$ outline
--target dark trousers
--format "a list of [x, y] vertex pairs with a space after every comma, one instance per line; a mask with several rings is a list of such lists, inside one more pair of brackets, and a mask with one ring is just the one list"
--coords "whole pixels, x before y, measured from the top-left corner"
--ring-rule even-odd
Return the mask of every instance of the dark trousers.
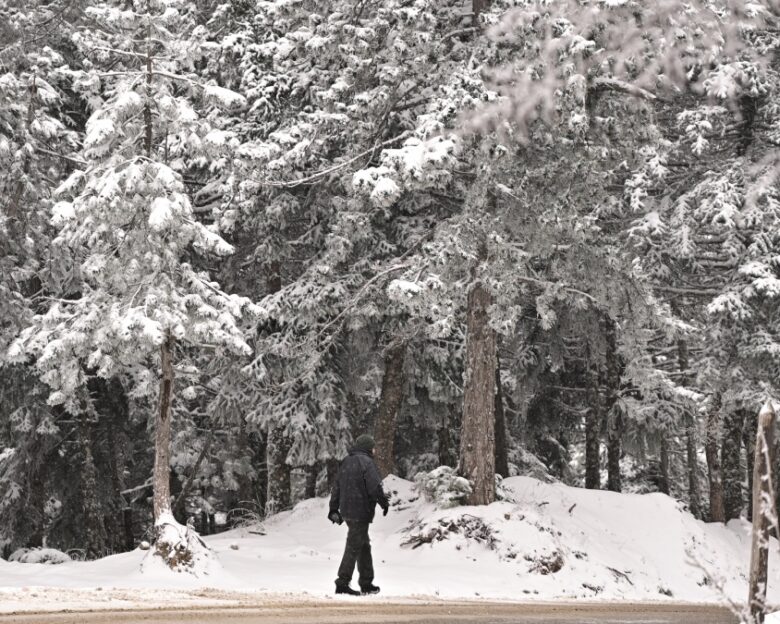
[[352, 578], [355, 566], [357, 564], [359, 575], [359, 584], [361, 588], [370, 585], [374, 578], [374, 574], [369, 533], [368, 535], [369, 523], [346, 520], [348, 531], [345, 549], [338, 573], [337, 586], [348, 586]]

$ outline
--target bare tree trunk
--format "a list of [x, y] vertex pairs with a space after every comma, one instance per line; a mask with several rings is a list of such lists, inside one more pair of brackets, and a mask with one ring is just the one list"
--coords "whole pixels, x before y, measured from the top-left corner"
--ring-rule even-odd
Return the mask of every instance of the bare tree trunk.
[[457, 458], [455, 454], [454, 444], [451, 426], [451, 420], [449, 414], [445, 413], [442, 423], [437, 432], [438, 444], [438, 457], [440, 465], [454, 467], [457, 463]]
[[305, 477], [304, 498], [307, 499], [315, 498], [317, 495], [317, 479], [319, 472], [319, 464], [308, 466], [305, 467]]
[[774, 463], [774, 432], [776, 417], [772, 404], [768, 402], [760, 412], [754, 464], [753, 520], [752, 543], [748, 602], [753, 621], [759, 624], [763, 622], [766, 612], [766, 596], [768, 579], [769, 530], [771, 525], [770, 518], [776, 518], [776, 493], [772, 471]]
[[507, 432], [501, 379], [500, 362], [497, 356], [497, 363], [495, 377], [496, 390], [495, 397], [495, 472], [504, 478], [509, 477]]
[[600, 460], [600, 434], [602, 418], [601, 407], [601, 402], [599, 394], [599, 382], [596, 364], [592, 359], [590, 346], [587, 348], [587, 377], [586, 400], [587, 409], [585, 417], [585, 488], [590, 489], [601, 489]]
[[745, 418], [745, 411], [740, 409], [730, 411], [724, 418], [724, 431], [721, 449], [721, 458], [723, 490], [724, 518], [726, 522], [740, 517], [743, 507], [743, 483], [744, 475], [741, 464], [741, 453], [743, 430]]
[[155, 454], [153, 478], [153, 509], [155, 521], [159, 521], [165, 514], [171, 514], [170, 487], [170, 455], [171, 433], [171, 409], [174, 377], [173, 354], [175, 339], [168, 334], [161, 347], [161, 374], [159, 407], [155, 424]]
[[267, 453], [266, 462], [267, 460], [268, 483], [266, 505], [266, 514], [270, 515], [288, 509], [291, 505], [291, 481], [290, 476], [291, 466], [286, 462], [291, 446], [291, 442], [285, 431], [285, 425], [272, 427], [268, 432]]
[[659, 492], [669, 495], [670, 493], [670, 469], [669, 446], [668, 438], [666, 433], [662, 431], [662, 435], [660, 443], [659, 462]]
[[337, 477], [340, 465], [339, 459], [329, 459], [326, 461], [327, 479], [328, 492], [332, 491], [332, 489], [335, 484]]
[[406, 350], [406, 343], [402, 341], [390, 343], [385, 353], [385, 368], [375, 429], [375, 460], [380, 473], [383, 478], [395, 471], [394, 448], [394, 443], [396, 432], [397, 417], [403, 398], [403, 368]]
[[[286, 432], [286, 425], [276, 423], [268, 428], [266, 439], [266, 497], [264, 509], [266, 515], [270, 515], [291, 507], [291, 482], [290, 475], [291, 467], [286, 463], [291, 444]], [[276, 293], [282, 289], [281, 262], [275, 258], [267, 265], [266, 285], [268, 293]]]
[[725, 517], [720, 459], [718, 450], [719, 440], [721, 395], [717, 393], [713, 398], [713, 403], [707, 415], [705, 439], [705, 452], [708, 468], [710, 495], [710, 514], [709, 521], [714, 522], [724, 522]]
[[25, 545], [34, 548], [43, 546], [46, 519], [44, 510], [45, 498], [45, 490], [43, 470], [43, 466], [38, 466], [32, 470], [26, 499], [25, 510], [25, 518], [18, 518], [19, 524], [28, 524], [33, 527], [29, 529], [29, 536]]
[[476, 282], [468, 294], [466, 361], [460, 455], [460, 473], [471, 482], [473, 490], [468, 500], [468, 504], [477, 505], [489, 504], [495, 500], [495, 394], [496, 340], [495, 333], [489, 325], [488, 311], [492, 301], [492, 296], [481, 282]]
[[103, 519], [103, 511], [99, 502], [97, 491], [97, 476], [92, 449], [91, 424], [87, 412], [83, 410], [79, 417], [78, 436], [82, 462], [80, 493], [85, 535], [85, 551], [87, 558], [94, 559], [107, 555], [108, 537]]
[[608, 421], [607, 430], [608, 434], [607, 457], [608, 481], [607, 486], [610, 491], [618, 492], [622, 490], [620, 467], [620, 461], [622, 453], [622, 439], [624, 427], [622, 413], [617, 407], [617, 402], [621, 375], [617, 349], [616, 325], [612, 319], [605, 315], [603, 319], [603, 325], [606, 342], [606, 386], [605, 411]]
[[[698, 472], [698, 464], [696, 424], [693, 412], [687, 408], [684, 415], [686, 439], [686, 455], [688, 482], [689, 510], [694, 517], [702, 518], [701, 499]], [[681, 385], [686, 387], [690, 384], [689, 361], [689, 352], [687, 342], [683, 340], [678, 340], [678, 363], [681, 376]]]
[[689, 505], [690, 513], [696, 518], [701, 519], [703, 515], [699, 482], [696, 425], [695, 419], [692, 412], [686, 410], [685, 417], [686, 439], [686, 456], [688, 483]]
[[257, 473], [257, 479], [254, 490], [256, 495], [253, 500], [257, 505], [257, 511], [264, 511], [267, 498], [267, 485], [268, 481], [267, 468], [267, 434], [264, 432], [253, 432], [252, 437], [253, 455]]
[[758, 418], [748, 412], [743, 430], [743, 443], [745, 447], [748, 483], [748, 494], [750, 498], [747, 505], [747, 520], [753, 521], [752, 510], [755, 503], [753, 499], [754, 484], [753, 479], [755, 452], [755, 447], [757, 434]]

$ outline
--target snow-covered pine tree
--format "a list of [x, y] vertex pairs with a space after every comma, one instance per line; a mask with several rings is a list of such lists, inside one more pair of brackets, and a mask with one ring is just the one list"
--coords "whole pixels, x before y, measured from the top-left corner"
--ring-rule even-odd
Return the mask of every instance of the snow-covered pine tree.
[[[71, 29], [60, 25], [55, 36], [51, 36], [52, 10], [39, 2], [0, 2], [0, 198], [0, 385], [0, 420], [3, 424], [0, 444], [7, 447], [0, 469], [0, 549], [7, 555], [20, 547], [43, 544], [51, 518], [46, 515], [45, 487], [48, 476], [60, 460], [53, 451], [63, 436], [57, 414], [45, 405], [43, 386], [28, 366], [11, 363], [6, 357], [7, 348], [14, 338], [30, 321], [42, 297], [61, 292], [63, 271], [68, 262], [51, 243], [53, 232], [49, 224], [53, 187], [67, 175], [75, 162], [70, 157], [77, 144], [77, 134], [67, 127], [69, 78], [60, 71], [65, 59], [56, 49]], [[48, 45], [29, 45], [44, 38]]]
[[[645, 164], [634, 173], [629, 185], [638, 218], [631, 234], [644, 252], [641, 263], [663, 293], [699, 330], [688, 339], [690, 367], [697, 372], [686, 379], [699, 389], [709, 476], [710, 520], [727, 520], [738, 517], [744, 507], [742, 485], [745, 479], [740, 460], [746, 412], [755, 415], [767, 392], [776, 394], [777, 346], [776, 298], [778, 293], [776, 179], [774, 159], [776, 108], [771, 101], [779, 83], [775, 63], [768, 61], [779, 43], [773, 28], [755, 26], [743, 28], [740, 48], [729, 57], [705, 69], [696, 78], [701, 96], [671, 101], [664, 107], [674, 125], [668, 129], [668, 139], [647, 154]], [[754, 421], [745, 428], [754, 432]]]
[[[214, 229], [197, 220], [182, 177], [192, 160], [213, 158], [223, 146], [225, 133], [209, 124], [210, 111], [244, 105], [243, 97], [217, 86], [199, 83], [191, 71], [201, 51], [193, 2], [142, 0], [131, 8], [119, 3], [100, 3], [87, 9], [91, 25], [76, 38], [87, 55], [97, 56], [94, 68], [78, 76], [78, 82], [95, 107], [87, 125], [82, 154], [86, 165], [57, 190], [60, 201], [54, 206], [52, 221], [59, 231], [55, 243], [68, 247], [76, 258], [80, 292], [71, 298], [55, 300], [10, 347], [11, 357], [21, 360], [33, 356], [42, 378], [52, 389], [48, 402], [77, 414], [84, 409], [86, 379], [92, 374], [105, 379], [120, 375], [130, 378], [133, 396], [150, 396], [159, 385], [159, 400], [155, 418], [154, 514], [155, 522], [155, 552], [172, 568], [198, 571], [196, 563], [203, 550], [197, 537], [176, 522], [172, 515], [169, 486], [172, 402], [174, 398], [175, 357], [179, 348], [207, 346], [240, 354], [250, 353], [240, 323], [242, 316], [260, 311], [249, 300], [223, 292], [207, 273], [192, 266], [196, 254], [228, 255], [233, 250]], [[102, 72], [101, 61], [114, 67]]]

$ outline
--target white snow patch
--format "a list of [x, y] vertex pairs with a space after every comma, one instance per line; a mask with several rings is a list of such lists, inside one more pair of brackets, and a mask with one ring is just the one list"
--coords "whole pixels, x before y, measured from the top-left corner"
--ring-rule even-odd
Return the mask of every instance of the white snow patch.
[[15, 551], [10, 555], [8, 561], [13, 562], [27, 564], [47, 564], [54, 565], [69, 562], [72, 560], [69, 555], [59, 550], [48, 548], [23, 548]]
[[[385, 597], [428, 596], [506, 600], [558, 600], [722, 602], [717, 585], [734, 601], [745, 601], [751, 530], [744, 523], [709, 524], [696, 520], [674, 500], [662, 494], [637, 495], [585, 490], [518, 476], [502, 481], [502, 500], [489, 506], [439, 509], [424, 499], [410, 482], [391, 476], [384, 483], [393, 496], [388, 517], [378, 514], [370, 530], [377, 578]], [[164, 565], [140, 568], [146, 553], [139, 550], [89, 562], [68, 562], [55, 566], [0, 562], [0, 604], [0, 611], [19, 610], [23, 595], [36, 610], [74, 608], [72, 604], [105, 607], [107, 589], [119, 594], [142, 590], [144, 607], [209, 599], [202, 589], [208, 587], [224, 601], [234, 592], [247, 592], [259, 599], [289, 592], [301, 600], [331, 595], [347, 529], [327, 522], [328, 500], [310, 499], [267, 520], [262, 527], [247, 527], [204, 538], [218, 562], [207, 577], [173, 573]], [[776, 565], [777, 541], [772, 541], [770, 558], [769, 603], [780, 604], [780, 571]], [[32, 600], [24, 589], [34, 585], [40, 596]]]
[[172, 223], [173, 213], [172, 204], [170, 200], [165, 197], [156, 197], [151, 203], [148, 221], [151, 228], [156, 231], [162, 231]]
[[246, 107], [247, 103], [246, 98], [240, 94], [225, 88], [214, 85], [206, 85], [204, 88], [204, 98], [208, 101], [212, 102], [225, 109], [238, 109]]

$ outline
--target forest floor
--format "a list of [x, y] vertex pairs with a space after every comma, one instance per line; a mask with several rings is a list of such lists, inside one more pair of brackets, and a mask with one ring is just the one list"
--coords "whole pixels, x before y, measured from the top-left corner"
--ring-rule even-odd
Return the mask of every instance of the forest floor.
[[[678, 502], [662, 494], [637, 495], [585, 490], [519, 476], [503, 481], [502, 500], [489, 506], [437, 509], [421, 498], [409, 482], [390, 476], [385, 484], [394, 498], [389, 516], [378, 516], [371, 528], [377, 584], [382, 587], [382, 598], [392, 602], [474, 600], [529, 602], [679, 603], [722, 604], [725, 598], [741, 603], [746, 598], [749, 551], [749, 526], [736, 520], [727, 526], [696, 521]], [[333, 584], [347, 529], [327, 522], [327, 499], [311, 499], [262, 523], [204, 538], [217, 557], [198, 577], [185, 573], [173, 573], [161, 564], [141, 566], [147, 553], [138, 550], [90, 562], [70, 562], [57, 565], [0, 562], [0, 612], [177, 607], [235, 607], [267, 603], [271, 599], [297, 602], [334, 601]], [[770, 557], [769, 601], [780, 605], [780, 567], [777, 563], [778, 544], [773, 541]]]
[[331, 603], [295, 604], [275, 604], [258, 608], [161, 610], [63, 613], [51, 614], [38, 613], [34, 614], [0, 615], [0, 624], [171, 624], [185, 622], [189, 624], [341, 624], [387, 624], [391, 623], [440, 624], [459, 622], [474, 624], [656, 624], [734, 624], [738, 620], [728, 610], [710, 606], [623, 604], [617, 605], [524, 604], [518, 605], [487, 603], [452, 603], [445, 605], [432, 603], [400, 604], [377, 603], [365, 605]]

